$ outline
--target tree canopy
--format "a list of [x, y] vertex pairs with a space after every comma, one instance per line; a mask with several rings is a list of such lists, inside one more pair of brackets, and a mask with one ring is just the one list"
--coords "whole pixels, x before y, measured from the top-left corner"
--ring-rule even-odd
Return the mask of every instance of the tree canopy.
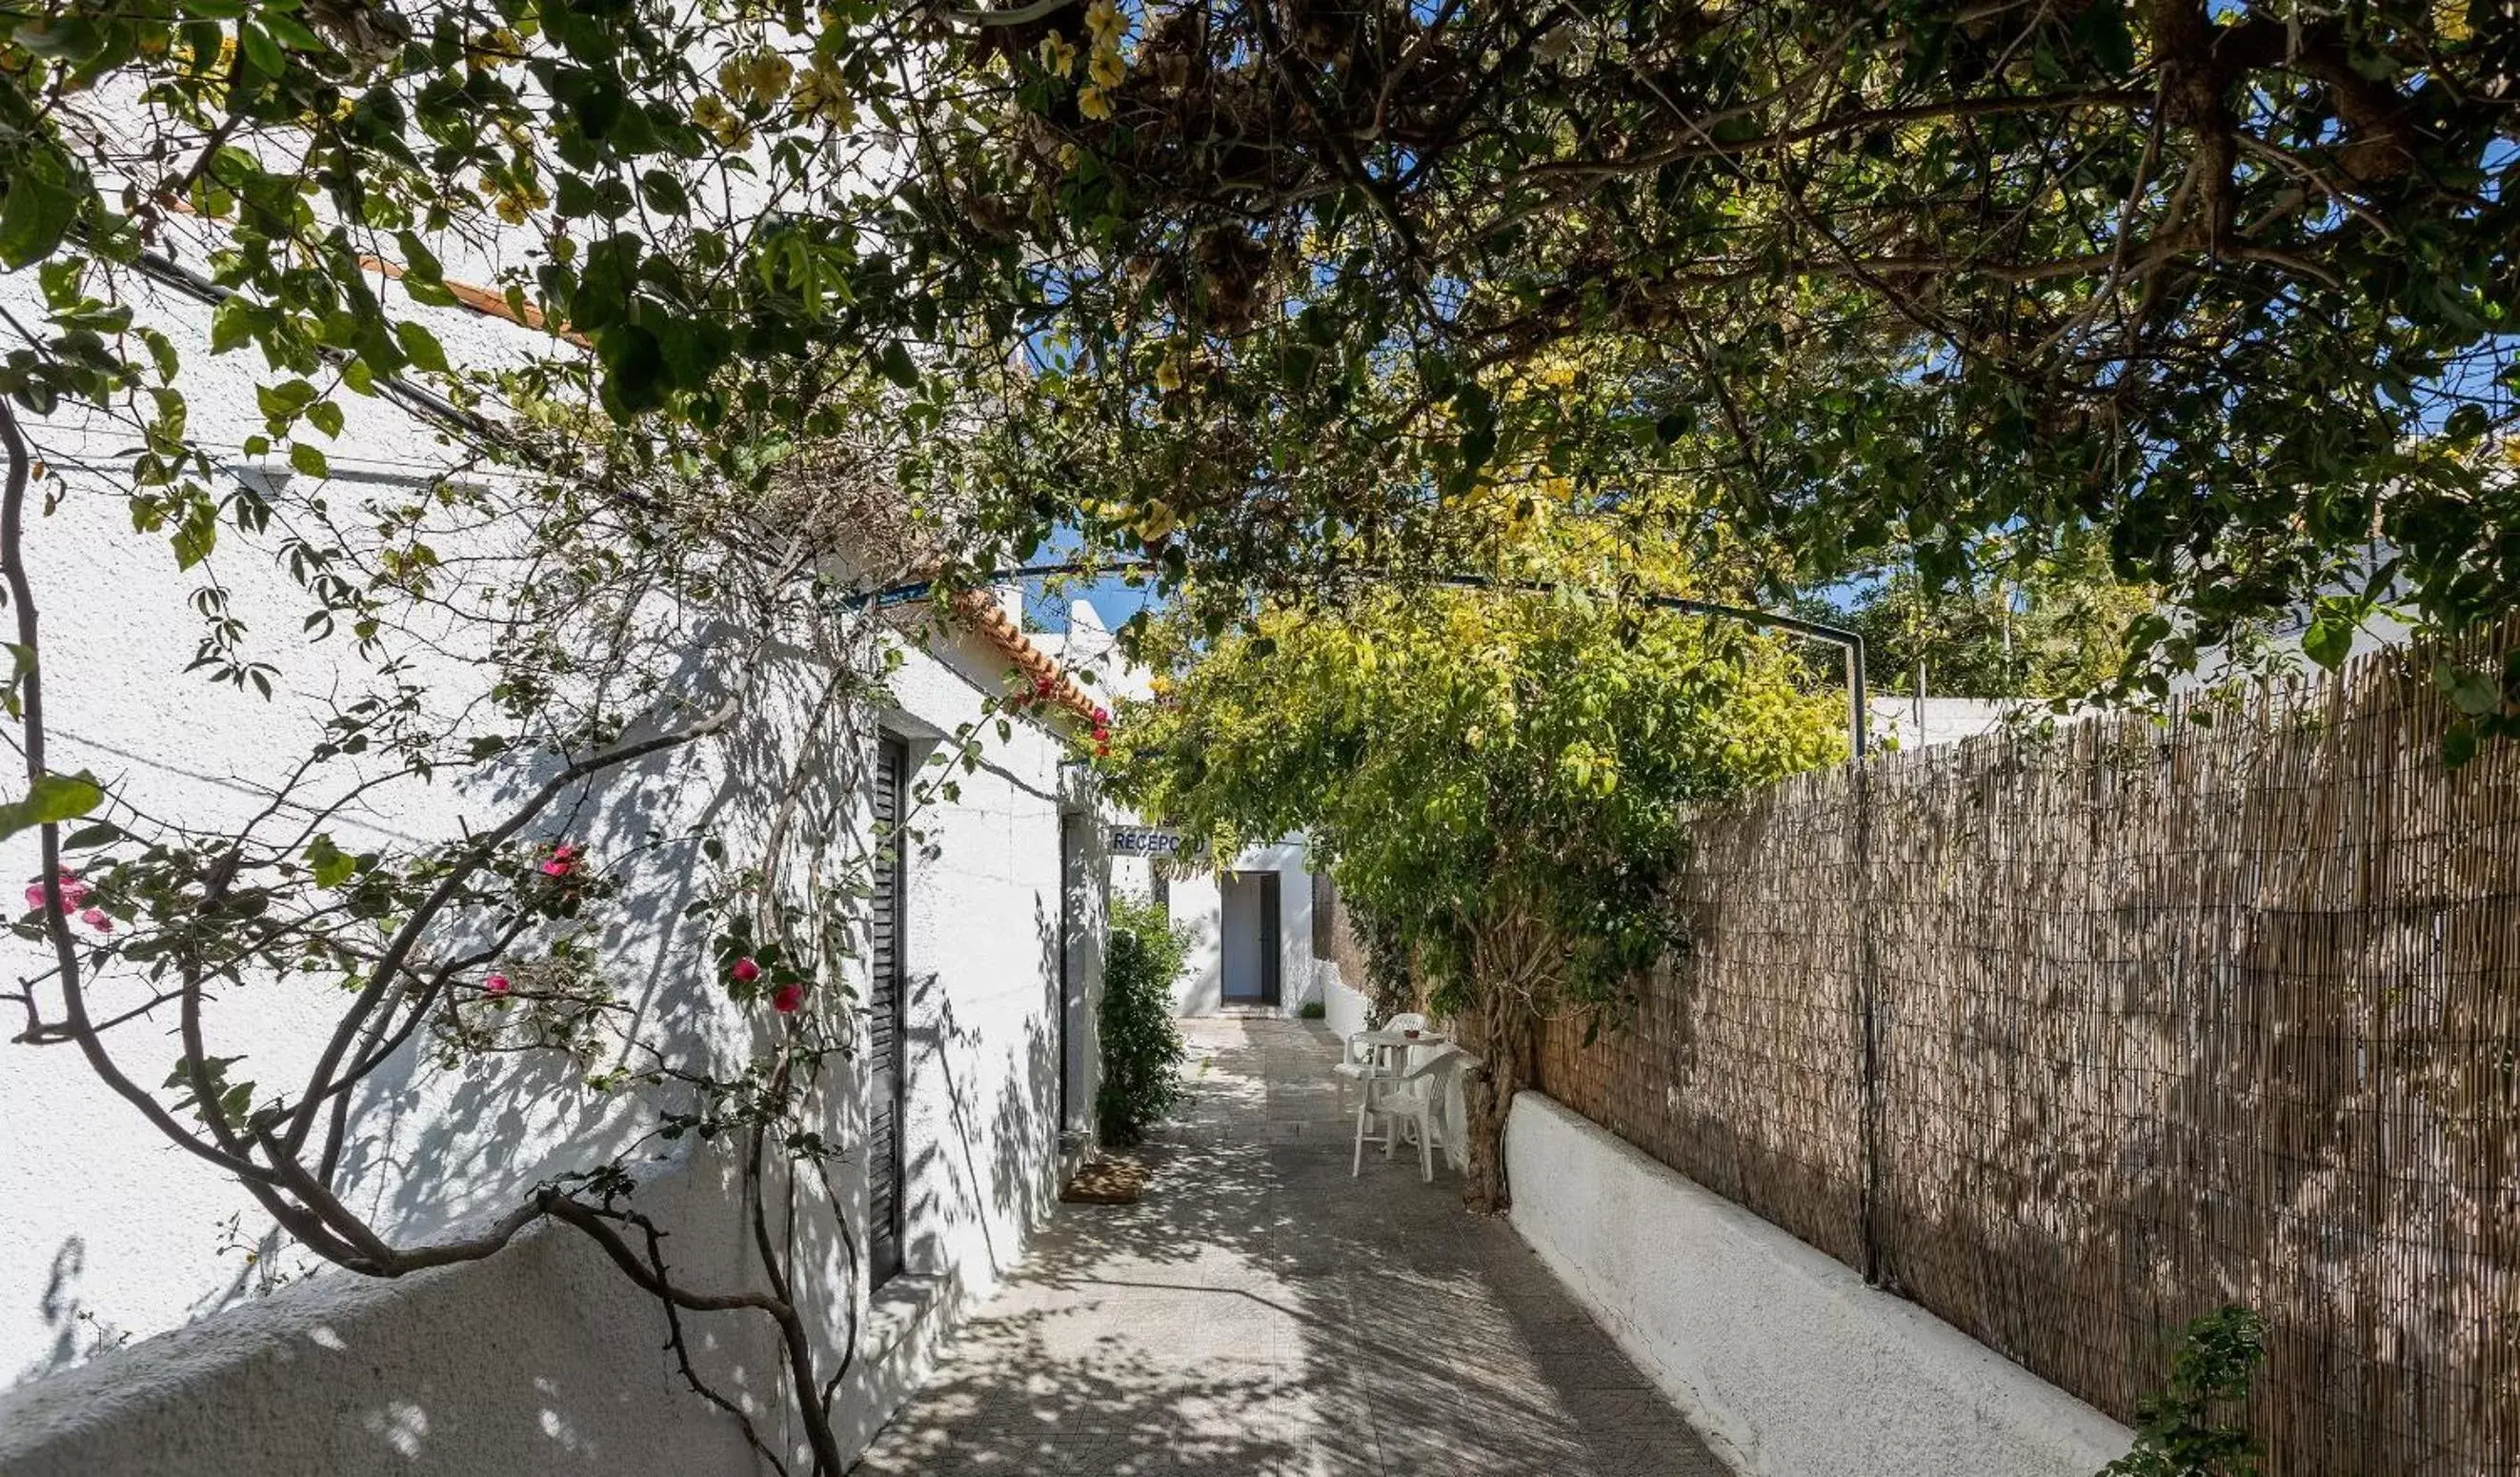
[[1891, 566], [1837, 598], [1806, 597], [1802, 611], [1813, 618], [1852, 628], [1865, 638], [1868, 685], [1877, 692], [1932, 694], [1991, 698], [2039, 698], [2062, 704], [2113, 684], [2124, 673], [2129, 633], [2155, 609], [2155, 591], [2115, 579], [2104, 549], [2090, 536], [2068, 537], [2038, 558], [2024, 559], [2006, 552], [1991, 571], [1942, 587], [1930, 586], [1914, 566]]
[[[2520, 596], [2514, 479], [2484, 448], [2513, 422], [2515, 43], [2508, 0], [2395, 0], [2334, 12], [2185, 0], [2028, 5], [1364, 6], [1303, 0], [726, 7], [498, 1], [407, 16], [381, 6], [158, 0], [21, 10], [0, 19], [0, 263], [44, 266], [55, 331], [12, 354], [4, 389], [41, 401], [174, 376], [165, 347], [124, 338], [112, 273], [202, 227], [195, 264], [228, 291], [218, 348], [256, 347], [284, 369], [273, 437], [323, 412], [330, 363], [353, 392], [440, 357], [375, 291], [377, 260], [423, 297], [441, 292], [440, 260], [504, 241], [493, 287], [592, 346], [527, 379], [584, 385], [645, 437], [748, 475], [735, 448], [848, 421], [848, 365], [900, 386], [893, 413], [929, 435], [950, 425], [998, 452], [971, 467], [907, 470], [956, 484], [999, 554], [1067, 520], [1187, 571], [1280, 583], [1447, 537], [1447, 504], [1496, 481], [1552, 475], [1585, 514], [1685, 537], [1710, 507], [1764, 548], [1778, 598], [1909, 549], [1933, 585], [1989, 557], [1989, 532], [2090, 524], [2105, 533], [2120, 578], [2158, 586], [2191, 622], [2138, 632], [2138, 652], [2180, 660], [2237, 622], [2329, 597], [2335, 621], [2371, 594], [2455, 626]], [[1633, 484], [1651, 470], [1691, 485], [1679, 518]], [[1568, 378], [1567, 394], [1526, 393], [1531, 374]]]
[[[2513, 478], [2476, 453], [2512, 424], [2514, 27], [2508, 5], [2426, 1], [2325, 10], [2150, 1], [2045, 6], [1655, 5], [1514, 8], [1228, 4], [1150, 12], [1118, 87], [1049, 88], [974, 152], [975, 173], [1008, 200], [1059, 201], [1032, 230], [1069, 355], [1044, 384], [1064, 413], [1098, 416], [1123, 452], [1059, 463], [1193, 563], [1301, 572], [1289, 550], [1331, 559], [1389, 556], [1362, 534], [1428, 526], [1427, 509], [1520, 468], [1571, 475], [1585, 511], [1650, 525], [1659, 512], [1598, 462], [1604, 441], [1680, 475], [1774, 555], [1774, 594], [1825, 582], [1895, 550], [1940, 586], [2006, 545], [1986, 534], [2090, 525], [2104, 532], [2120, 579], [2156, 586], [2186, 620], [2136, 632], [2138, 654], [2180, 664], [2243, 621], [2330, 599], [2396, 598], [2452, 626], [2506, 606], [2520, 590]], [[1565, 355], [1608, 392], [1563, 397], [1512, 393], [1517, 372]]]
[[[1841, 700], [1805, 692], [1796, 658], [1775, 639], [1567, 589], [1549, 596], [1383, 586], [1353, 592], [1336, 605], [1272, 604], [1244, 632], [1202, 643], [1186, 616], [1160, 623], [1148, 643], [1168, 668], [1156, 701], [1123, 709], [1111, 768], [1122, 792], [1227, 860], [1248, 845], [1299, 830], [1347, 897], [1395, 926], [1415, 952], [1433, 1006], [1483, 1032], [1497, 1105], [1511, 1097], [1531, 1021], [1550, 1011], [1613, 1006], [1632, 972], [1652, 963], [1674, 936], [1662, 884], [1681, 861], [1690, 807], [1845, 755]], [[1495, 1192], [1493, 1118], [1474, 1147], [1474, 1186]]]

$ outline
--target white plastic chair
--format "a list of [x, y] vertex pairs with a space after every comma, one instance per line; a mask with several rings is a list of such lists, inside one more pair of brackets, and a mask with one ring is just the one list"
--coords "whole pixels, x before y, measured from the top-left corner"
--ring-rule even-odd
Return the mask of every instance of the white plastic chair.
[[[1380, 1056], [1388, 1048], [1359, 1041], [1354, 1034], [1345, 1042], [1345, 1056], [1333, 1069], [1337, 1087], [1339, 1111], [1344, 1116], [1349, 1110], [1350, 1085], [1377, 1076], [1392, 1075]], [[1427, 1029], [1427, 1017], [1421, 1012], [1396, 1012], [1380, 1029], [1386, 1032]]]
[[[1369, 1077], [1363, 1080], [1363, 1097], [1357, 1111], [1351, 1177], [1361, 1173], [1364, 1148], [1369, 1140], [1378, 1137], [1388, 1160], [1404, 1130], [1413, 1133], [1419, 1149], [1422, 1181], [1431, 1183], [1436, 1141], [1444, 1139], [1448, 1158], [1454, 1157], [1457, 1146], [1449, 1141], [1446, 1104], [1455, 1079], [1470, 1058], [1459, 1049], [1447, 1044], [1411, 1050], [1410, 1056], [1422, 1056], [1397, 1075]], [[1377, 1137], [1370, 1132], [1371, 1122], [1379, 1117], [1383, 1131]]]

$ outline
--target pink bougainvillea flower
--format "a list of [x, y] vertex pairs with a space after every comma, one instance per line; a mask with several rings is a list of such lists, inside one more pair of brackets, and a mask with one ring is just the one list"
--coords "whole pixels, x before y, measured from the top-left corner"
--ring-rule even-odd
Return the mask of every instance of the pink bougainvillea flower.
[[1056, 693], [1056, 684], [1051, 678], [1042, 677], [1035, 680], [1034, 691], [1036, 695], [1043, 698], [1048, 698]]
[[483, 987], [485, 994], [495, 997], [501, 997], [509, 994], [512, 987], [510, 979], [503, 974], [491, 974], [484, 980]]
[[540, 870], [544, 874], [556, 877], [566, 876], [572, 873], [579, 854], [578, 849], [570, 845], [562, 844], [555, 848], [550, 858], [541, 864]]
[[744, 957], [736, 961], [730, 970], [731, 977], [738, 983], [749, 984], [757, 980], [761, 972], [757, 963], [752, 958]]
[[[76, 873], [65, 869], [59, 874], [59, 887], [63, 902], [67, 909], [76, 910], [85, 906], [93, 890]], [[38, 880], [28, 884], [23, 895], [29, 909], [43, 909], [47, 903], [46, 891], [42, 882]]]
[[1109, 731], [1105, 726], [1098, 725], [1093, 731], [1092, 737], [1099, 743], [1108, 742]]
[[99, 932], [111, 932], [113, 926], [112, 918], [101, 908], [89, 907], [80, 914], [80, 920], [93, 929]]
[[803, 985], [791, 982], [781, 986], [773, 992], [772, 1003], [780, 1013], [792, 1013], [800, 1007], [804, 1000], [805, 990]]
[[1098, 728], [1106, 727], [1109, 721], [1109, 715], [1107, 709], [1098, 705], [1092, 709], [1092, 717], [1095, 724]]

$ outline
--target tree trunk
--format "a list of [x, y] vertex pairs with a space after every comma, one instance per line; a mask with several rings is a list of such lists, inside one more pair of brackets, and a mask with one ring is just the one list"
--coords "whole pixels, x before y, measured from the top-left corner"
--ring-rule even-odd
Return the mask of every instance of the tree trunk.
[[1504, 1137], [1511, 1098], [1528, 1083], [1537, 1028], [1528, 1002], [1510, 993], [1496, 998], [1462, 1020], [1468, 1049], [1482, 1059], [1483, 1067], [1463, 1081], [1468, 1156], [1463, 1194], [1464, 1205], [1478, 1213], [1502, 1213], [1510, 1207], [1510, 1193], [1504, 1163]]

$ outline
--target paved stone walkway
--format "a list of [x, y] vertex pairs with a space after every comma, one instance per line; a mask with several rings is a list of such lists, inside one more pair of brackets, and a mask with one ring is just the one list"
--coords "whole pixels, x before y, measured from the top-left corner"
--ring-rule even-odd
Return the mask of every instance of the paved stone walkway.
[[1414, 1159], [1369, 1156], [1363, 1177], [1349, 1180], [1350, 1123], [1339, 1118], [1330, 1073], [1337, 1044], [1319, 1024], [1234, 1018], [1187, 1021], [1193, 1102], [1148, 1152], [1155, 1176], [1136, 1206], [1061, 1206], [1019, 1271], [960, 1336], [940, 1369], [856, 1468], [862, 1474], [1034, 1473], [1072, 1477], [1199, 1473], [1240, 1477], [1718, 1477], [1726, 1470], [1502, 1220], [1466, 1214], [1450, 1171], [1422, 1186]]

